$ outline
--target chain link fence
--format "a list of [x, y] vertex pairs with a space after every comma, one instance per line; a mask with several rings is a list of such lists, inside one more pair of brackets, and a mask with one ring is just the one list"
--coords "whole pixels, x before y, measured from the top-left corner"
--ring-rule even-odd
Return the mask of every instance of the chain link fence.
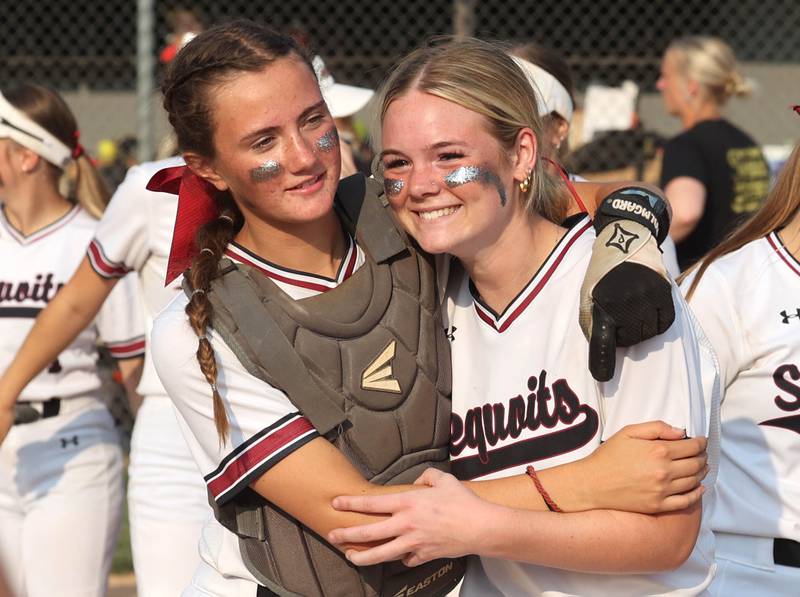
[[[128, 149], [137, 138], [145, 143], [141, 155], [150, 156], [167, 130], [155, 82], [162, 67], [158, 57], [168, 46], [177, 10], [188, 9], [204, 26], [237, 17], [251, 18], [294, 33], [325, 58], [329, 69], [340, 82], [375, 87], [389, 66], [406, 52], [435, 34], [472, 34], [478, 37], [521, 42], [534, 41], [558, 51], [570, 64], [576, 85], [578, 105], [581, 109], [589, 85], [617, 86], [628, 80], [637, 84], [636, 120], [646, 142], [635, 141], [633, 148], [606, 147], [581, 159], [581, 110], [576, 116], [571, 137], [579, 159], [571, 163], [578, 170], [599, 170], [634, 164], [641, 174], [643, 161], [653, 156], [660, 140], [677, 132], [681, 124], [667, 116], [655, 88], [661, 55], [671, 39], [688, 34], [714, 34], [729, 42], [742, 62], [745, 74], [757, 84], [754, 95], [746, 100], [732, 100], [725, 114], [766, 146], [792, 145], [800, 129], [787, 106], [800, 102], [800, 3], [795, 0], [684, 1], [646, 0], [532, 0], [513, 2], [497, 0], [263, 0], [197, 0], [189, 3], [164, 0], [4, 0], [0, 24], [0, 86], [34, 80], [60, 89], [78, 115], [86, 147], [95, 148], [101, 139], [128, 139]], [[152, 72], [152, 80], [141, 81], [146, 72]], [[781, 150], [769, 148], [779, 158]]]

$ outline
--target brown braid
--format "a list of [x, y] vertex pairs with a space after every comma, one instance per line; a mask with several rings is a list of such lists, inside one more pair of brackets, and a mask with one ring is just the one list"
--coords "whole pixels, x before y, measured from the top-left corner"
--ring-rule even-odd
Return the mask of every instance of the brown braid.
[[226, 442], [229, 430], [229, 425], [225, 408], [217, 387], [218, 369], [213, 349], [207, 335], [208, 331], [213, 325], [213, 308], [208, 296], [212, 280], [218, 275], [220, 261], [228, 244], [232, 240], [243, 223], [243, 219], [239, 210], [227, 193], [220, 195], [217, 201], [222, 216], [203, 226], [198, 232], [196, 240], [200, 252], [193, 262], [186, 275], [193, 292], [185, 310], [191, 326], [199, 339], [196, 357], [202, 372], [212, 390], [215, 425], [222, 445]]
[[[190, 151], [209, 158], [215, 157], [214, 130], [210, 99], [214, 89], [243, 72], [258, 72], [280, 57], [296, 56], [313, 70], [307, 57], [293, 40], [270, 28], [261, 26], [249, 21], [239, 20], [214, 27], [199, 35], [183, 48], [172, 62], [162, 85], [164, 104], [182, 152]], [[213, 326], [213, 308], [208, 296], [212, 280], [219, 274], [219, 263], [226, 247], [243, 224], [242, 215], [229, 193], [219, 193], [217, 203], [221, 217], [202, 227], [196, 235], [196, 246], [200, 251], [185, 276], [194, 290], [185, 310], [190, 323], [199, 340], [196, 356], [201, 369], [212, 390], [215, 423], [221, 444], [225, 444], [229, 431], [229, 425], [225, 407], [216, 385], [218, 372], [213, 349], [207, 335], [209, 328]]]

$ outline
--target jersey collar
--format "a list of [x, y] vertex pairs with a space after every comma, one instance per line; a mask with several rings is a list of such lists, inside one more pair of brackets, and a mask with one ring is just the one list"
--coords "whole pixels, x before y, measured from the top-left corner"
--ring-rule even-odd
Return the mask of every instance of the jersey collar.
[[586, 217], [573, 226], [558, 242], [545, 261], [530, 280], [520, 292], [499, 315], [483, 302], [471, 280], [469, 282], [469, 289], [472, 296], [475, 311], [480, 319], [499, 333], [504, 332], [526, 309], [533, 301], [553, 275], [573, 244], [592, 226], [591, 220]]
[[360, 248], [349, 234], [347, 239], [348, 247], [334, 279], [283, 267], [262, 258], [238, 244], [233, 242], [226, 247], [225, 255], [236, 262], [251, 266], [273, 280], [306, 289], [321, 292], [325, 292], [336, 287], [352, 275], [355, 270], [359, 255]]

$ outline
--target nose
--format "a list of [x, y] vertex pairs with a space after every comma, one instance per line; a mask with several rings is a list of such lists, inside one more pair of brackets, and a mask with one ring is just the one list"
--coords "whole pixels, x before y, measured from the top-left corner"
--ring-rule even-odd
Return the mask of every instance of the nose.
[[434, 170], [432, 165], [415, 165], [411, 169], [408, 179], [408, 185], [409, 195], [414, 199], [422, 199], [437, 194], [440, 189], [440, 185], [441, 181], [437, 180]]
[[288, 138], [285, 154], [286, 167], [292, 172], [301, 173], [310, 169], [317, 164], [318, 158], [314, 150], [313, 142], [298, 131]]

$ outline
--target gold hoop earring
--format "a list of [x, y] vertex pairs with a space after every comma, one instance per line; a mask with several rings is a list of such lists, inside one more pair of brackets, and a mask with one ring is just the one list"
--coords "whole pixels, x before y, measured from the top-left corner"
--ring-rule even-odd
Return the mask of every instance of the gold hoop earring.
[[527, 194], [531, 188], [532, 180], [532, 171], [528, 171], [526, 178], [519, 183], [519, 189], [522, 194]]

